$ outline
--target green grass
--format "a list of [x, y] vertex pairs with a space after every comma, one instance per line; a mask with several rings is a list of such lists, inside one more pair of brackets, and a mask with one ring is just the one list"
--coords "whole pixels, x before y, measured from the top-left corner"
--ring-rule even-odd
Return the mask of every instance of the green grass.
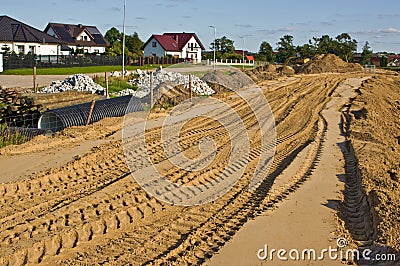
[[[37, 68], [37, 75], [71, 75], [80, 73], [84, 74], [95, 73], [99, 73], [117, 71], [122, 71], [122, 66], [87, 66], [85, 67], [76, 67], [54, 68]], [[15, 69], [5, 70], [1, 75], [33, 75], [33, 68], [24, 68], [22, 69]], [[147, 70], [155, 69], [160, 66], [155, 64], [156, 65], [134, 66], [126, 66], [126, 70], [131, 71], [138, 70], [136, 69]], [[170, 65], [163, 65], [163, 67], [167, 67]]]
[[7, 125], [3, 124], [1, 124], [0, 127], [0, 148], [10, 145], [18, 145], [23, 143], [27, 141], [29, 139], [28, 138], [22, 135], [17, 132], [15, 133], [11, 133], [7, 131]]
[[[121, 91], [127, 89], [131, 89], [135, 90], [139, 89], [135, 86], [133, 86], [126, 82], [133, 77], [127, 77], [129, 78], [122, 79], [122, 77], [109, 77], [109, 93], [113, 93]], [[106, 79], [102, 76], [96, 76], [93, 78], [94, 82], [95, 82], [103, 87], [106, 87], [105, 80]]]

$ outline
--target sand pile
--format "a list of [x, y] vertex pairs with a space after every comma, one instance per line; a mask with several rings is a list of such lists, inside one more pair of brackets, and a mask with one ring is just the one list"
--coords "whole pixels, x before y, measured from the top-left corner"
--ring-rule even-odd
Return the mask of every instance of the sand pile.
[[315, 74], [329, 72], [339, 73], [350, 72], [354, 72], [363, 71], [362, 65], [352, 63], [348, 63], [344, 61], [339, 57], [335, 55], [331, 54], [327, 54], [325, 55], [317, 55], [311, 60], [307, 63], [303, 65], [299, 68], [298, 73], [309, 74]]
[[228, 88], [234, 89], [234, 90], [243, 88], [244, 87], [249, 86], [254, 84], [253, 80], [248, 76], [244, 73], [238, 70], [234, 69], [230, 69], [228, 70], [218, 70], [214, 72], [210, 72], [205, 75], [201, 80], [208, 82], [215, 83], [222, 85]]

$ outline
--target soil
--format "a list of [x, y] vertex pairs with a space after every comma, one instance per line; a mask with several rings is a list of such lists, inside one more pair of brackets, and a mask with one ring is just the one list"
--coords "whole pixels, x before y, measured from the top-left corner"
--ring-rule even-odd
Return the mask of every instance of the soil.
[[356, 72], [362, 72], [363, 68], [360, 64], [354, 63], [347, 63], [337, 56], [332, 54], [327, 54], [325, 55], [318, 55], [305, 64], [300, 67], [297, 73], [310, 74], [326, 73], [327, 72], [335, 73]]
[[399, 123], [400, 119], [400, 78], [396, 75], [377, 75], [362, 84], [358, 91], [358, 95], [354, 98], [348, 112], [348, 134], [356, 155], [361, 177], [361, 184], [364, 189], [372, 211], [374, 225], [376, 230], [372, 238], [376, 245], [393, 248], [399, 255], [400, 247], [400, 158], [400, 147], [399, 143], [400, 129]]
[[[241, 117], [251, 140], [251, 151], [242, 177], [230, 191], [219, 199], [203, 205], [183, 207], [168, 204], [151, 197], [135, 182], [127, 165], [121, 140], [122, 118], [108, 118], [87, 127], [68, 128], [51, 138], [40, 136], [20, 146], [12, 146], [0, 149], [1, 167], [7, 182], [0, 185], [0, 265], [96, 265], [100, 264], [125, 265], [161, 264], [168, 265], [194, 265], [206, 263], [234, 237], [249, 220], [262, 216], [276, 228], [275, 235], [291, 237], [280, 228], [284, 216], [285, 223], [293, 227], [291, 232], [313, 229], [314, 221], [321, 235], [303, 234], [304, 241], [316, 241], [325, 246], [339, 236], [345, 235], [352, 244], [360, 248], [370, 245], [378, 245], [394, 251], [399, 250], [398, 175], [399, 163], [399, 77], [380, 73], [365, 82], [358, 88], [362, 95], [350, 96], [353, 101], [347, 105], [348, 110], [343, 109], [343, 134], [347, 138], [343, 146], [333, 147], [336, 135], [329, 136], [329, 127], [336, 122], [326, 124], [322, 115], [334, 97], [343, 98], [336, 90], [347, 81], [366, 77], [360, 73], [331, 73], [314, 75], [303, 75], [258, 81], [275, 117], [277, 135], [275, 155], [270, 170], [256, 190], [248, 190], [250, 178], [258, 165], [261, 136], [257, 119], [246, 103], [233, 92], [225, 91], [214, 96], [227, 102]], [[189, 158], [199, 156], [198, 142], [205, 137], [212, 137], [218, 149], [216, 160], [196, 174], [169, 165], [163, 150], [161, 126], [166, 113], [159, 110], [151, 115], [150, 126], [143, 136], [148, 140], [147, 150], [151, 159], [169, 180], [184, 184], [197, 183], [213, 180], [224, 171], [230, 156], [230, 137], [220, 125], [203, 116], [187, 121], [180, 133], [180, 146]], [[222, 82], [227, 86], [244, 90], [252, 83], [227, 69], [208, 78], [210, 82]], [[128, 117], [125, 123], [139, 126], [146, 117], [140, 113]], [[289, 214], [294, 217], [308, 217], [306, 228], [290, 222]], [[132, 138], [132, 156], [139, 156], [142, 146], [134, 146], [137, 140]], [[354, 211], [363, 222], [355, 225], [348, 210]], [[337, 181], [331, 176], [333, 172], [342, 174], [341, 186], [336, 187]], [[319, 179], [325, 171], [331, 177], [328, 184]], [[209, 107], [205, 98], [199, 100], [199, 106]], [[144, 165], [139, 157], [135, 166], [139, 168]], [[22, 161], [17, 168], [9, 162]], [[269, 240], [259, 232], [255, 237]], [[305, 211], [299, 216], [295, 208]], [[212, 108], [206, 112], [219, 112]], [[353, 201], [354, 194], [360, 201]], [[50, 153], [57, 153], [57, 157], [52, 157]], [[297, 204], [295, 198], [303, 202]]]

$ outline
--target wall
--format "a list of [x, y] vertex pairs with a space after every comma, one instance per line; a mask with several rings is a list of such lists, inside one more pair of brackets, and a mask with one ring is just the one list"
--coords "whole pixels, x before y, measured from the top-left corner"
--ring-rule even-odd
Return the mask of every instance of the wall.
[[[165, 55], [165, 51], [158, 41], [156, 41], [154, 37], [153, 37], [147, 45], [144, 50], [144, 56], [146, 57], [151, 56], [154, 54], [158, 57], [164, 57]], [[155, 41], [157, 46], [156, 47], [152, 47], [152, 43]]]
[[[18, 46], [23, 46], [24, 48], [24, 53], [27, 54], [30, 50], [30, 46], [34, 47], [34, 53], [38, 55], [57, 55], [57, 53], [60, 49], [57, 44], [52, 44], [32, 43], [21, 43], [17, 42], [13, 43], [7, 42], [0, 42], [0, 48], [1, 48], [5, 45], [9, 47], [10, 51], [14, 51], [17, 55], [19, 52]], [[58, 53], [61, 54], [61, 52]]]
[[[199, 45], [194, 37], [192, 37], [184, 47], [182, 53], [182, 58], [192, 58], [196, 64], [201, 62], [201, 50], [200, 45]], [[194, 48], [192, 52], [190, 46], [191, 42], [192, 43], [199, 48]]]

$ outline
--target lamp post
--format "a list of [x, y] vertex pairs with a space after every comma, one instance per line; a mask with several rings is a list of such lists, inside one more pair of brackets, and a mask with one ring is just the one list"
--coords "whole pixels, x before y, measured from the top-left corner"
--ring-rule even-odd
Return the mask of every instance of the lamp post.
[[123, 13], [124, 11], [123, 20], [123, 34], [122, 39], [123, 44], [122, 47], [122, 77], [124, 80], [125, 76], [125, 32], [126, 14], [126, 0], [124, 0], [124, 8]]
[[213, 66], [215, 72], [216, 69], [216, 28], [217, 27], [213, 26], [210, 25], [209, 27], [214, 29], [214, 39], [213, 58], [214, 63]]
[[245, 51], [244, 53], [245, 45], [245, 37], [243, 36], [239, 36], [239, 39], [240, 37], [243, 41], [242, 56], [242, 68], [244, 71], [245, 65]]

